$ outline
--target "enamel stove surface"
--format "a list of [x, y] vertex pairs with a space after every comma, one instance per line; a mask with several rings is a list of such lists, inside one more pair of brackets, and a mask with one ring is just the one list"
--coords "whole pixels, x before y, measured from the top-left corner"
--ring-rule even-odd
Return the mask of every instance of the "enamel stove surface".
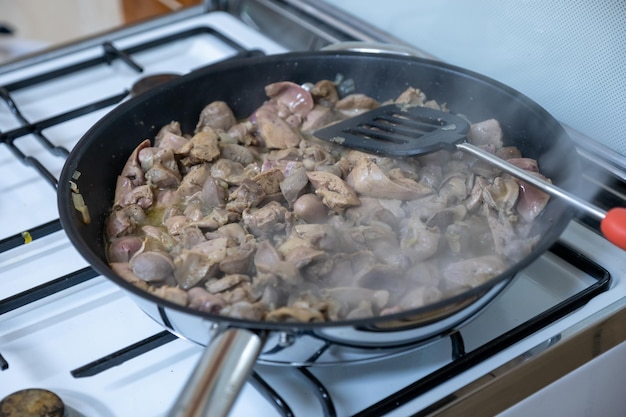
[[[243, 53], [283, 53], [284, 49], [227, 14], [215, 12], [134, 34], [101, 45], [82, 49], [25, 68], [0, 74], [0, 279], [0, 398], [25, 388], [45, 388], [59, 395], [65, 404], [86, 417], [109, 416], [165, 416], [196, 363], [203, 347], [171, 335], [147, 316], [115, 285], [94, 272], [73, 248], [59, 225], [54, 184], [68, 152], [91, 125], [127, 97], [136, 80], [151, 74], [183, 73]], [[425, 412], [440, 400], [514, 358], [548, 347], [566, 329], [623, 298], [626, 288], [619, 271], [626, 270], [620, 251], [580, 224], [572, 223], [563, 236], [563, 244], [531, 265], [483, 311], [467, 323], [424, 344], [389, 353], [373, 351], [370, 358], [339, 366], [299, 367], [258, 365], [231, 412], [231, 416], [382, 416], [399, 416]], [[63, 68], [74, 68], [65, 76], [56, 72]], [[29, 156], [44, 166], [40, 170]]]

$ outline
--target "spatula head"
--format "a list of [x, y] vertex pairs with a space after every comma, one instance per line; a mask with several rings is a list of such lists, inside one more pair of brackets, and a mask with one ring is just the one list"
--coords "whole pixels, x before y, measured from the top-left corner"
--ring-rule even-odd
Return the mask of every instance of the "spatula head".
[[314, 132], [314, 136], [324, 140], [369, 153], [392, 156], [413, 156], [425, 154], [444, 149], [453, 150], [457, 144], [466, 141], [466, 136], [470, 126], [469, 122], [457, 115], [421, 106], [402, 104], [392, 104], [383, 106], [334, 124]]

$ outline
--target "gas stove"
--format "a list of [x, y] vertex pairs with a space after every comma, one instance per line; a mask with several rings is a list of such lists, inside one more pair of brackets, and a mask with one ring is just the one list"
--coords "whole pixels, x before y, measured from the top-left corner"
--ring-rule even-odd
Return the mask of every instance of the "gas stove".
[[[0, 347], [0, 399], [23, 389], [40, 388], [54, 392], [76, 416], [166, 416], [194, 367], [204, 347], [171, 335], [146, 315], [118, 286], [94, 272], [68, 241], [58, 221], [55, 187], [66, 156], [87, 129], [115, 106], [130, 98], [135, 83], [149, 75], [186, 73], [219, 61], [257, 54], [275, 54], [303, 47], [317, 49], [336, 41], [397, 41], [371, 28], [359, 30], [336, 25], [323, 31], [319, 27], [333, 23], [331, 18], [306, 13], [304, 18], [280, 20], [281, 24], [299, 26], [301, 43], [273, 41], [271, 28], [252, 22], [246, 16], [198, 9], [107, 34], [0, 67]], [[571, 223], [556, 246], [522, 272], [485, 308], [469, 320], [425, 342], [394, 351], [376, 351], [346, 359], [345, 364], [307, 367], [259, 363], [232, 409], [230, 416], [367, 416], [448, 415], [466, 397], [568, 342], [586, 329], [621, 311], [626, 293], [626, 262], [621, 251], [598, 234], [594, 222], [581, 218]], [[495, 415], [571, 370], [559, 369], [506, 399], [474, 415]], [[293, 13], [288, 6], [278, 10], [269, 2], [259, 1], [246, 13]], [[588, 141], [584, 136], [570, 129], [576, 143]], [[604, 173], [606, 169], [586, 158], [585, 163]], [[614, 340], [595, 353], [599, 354], [623, 340]], [[614, 170], [609, 173], [619, 188], [621, 180]]]

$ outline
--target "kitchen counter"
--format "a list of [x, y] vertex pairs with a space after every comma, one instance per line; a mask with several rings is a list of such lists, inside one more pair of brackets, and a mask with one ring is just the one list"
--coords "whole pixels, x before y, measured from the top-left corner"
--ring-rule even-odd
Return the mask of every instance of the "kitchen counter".
[[623, 392], [626, 385], [626, 341], [599, 356], [539, 391], [502, 413], [497, 417], [552, 417], [557, 416], [580, 417], [623, 417], [626, 411], [626, 397]]

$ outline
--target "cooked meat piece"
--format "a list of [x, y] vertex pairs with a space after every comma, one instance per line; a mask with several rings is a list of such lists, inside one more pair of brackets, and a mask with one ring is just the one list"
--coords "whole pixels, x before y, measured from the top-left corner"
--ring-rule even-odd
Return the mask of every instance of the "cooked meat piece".
[[[522, 218], [527, 222], [532, 222], [542, 213], [550, 199], [550, 195], [523, 181], [519, 181], [519, 187], [520, 193], [516, 208], [517, 211]], [[547, 179], [542, 176], [542, 179]]]
[[266, 86], [265, 89], [267, 96], [280, 105], [286, 107], [290, 114], [296, 114], [301, 117], [304, 117], [314, 107], [314, 101], [312, 96], [307, 90], [292, 82], [277, 82]]
[[163, 224], [165, 225], [170, 236], [176, 236], [180, 235], [184, 227], [188, 225], [189, 221], [187, 217], [183, 215], [176, 215], [168, 218], [164, 220]]
[[198, 164], [190, 167], [187, 173], [183, 178], [177, 190], [177, 197], [184, 200], [191, 196], [200, 192], [211, 171], [211, 166], [205, 163], [203, 164]]
[[455, 173], [456, 174], [450, 175], [443, 179], [440, 185], [439, 192], [439, 196], [446, 199], [449, 204], [454, 204], [467, 198], [468, 194], [467, 184], [465, 176], [461, 176]]
[[294, 202], [293, 207], [294, 214], [299, 218], [309, 223], [315, 223], [322, 222], [328, 218], [328, 208], [323, 203], [320, 197], [315, 194], [309, 193], [301, 196]]
[[173, 171], [175, 170], [179, 175], [177, 163], [175, 159], [173, 150], [171, 149], [155, 147], [146, 147], [139, 150], [138, 158], [142, 171], [146, 172], [155, 166], [162, 165], [166, 168]]
[[231, 247], [227, 247], [225, 256], [219, 263], [219, 270], [225, 274], [246, 274], [251, 271], [252, 263], [256, 247], [253, 243], [246, 243], [239, 246]]
[[431, 286], [419, 286], [412, 289], [406, 293], [399, 303], [399, 307], [403, 310], [409, 310], [419, 308], [437, 302], [443, 298], [443, 293], [437, 287]]
[[189, 249], [183, 249], [179, 255], [174, 258], [174, 263], [176, 267], [174, 275], [181, 288], [187, 289], [193, 287], [207, 278], [215, 276], [219, 269], [218, 266], [219, 262], [223, 260], [226, 255], [227, 238], [218, 238], [200, 243]]
[[229, 184], [239, 185], [247, 178], [244, 167], [241, 163], [232, 161], [227, 159], [220, 159], [210, 166], [210, 174], [213, 178], [222, 180]]
[[227, 194], [224, 186], [222, 186], [221, 182], [213, 177], [208, 176], [202, 188], [201, 194], [203, 202], [205, 203], [207, 207], [213, 208], [216, 207], [221, 208], [225, 207]]
[[[136, 286], [141, 289], [146, 291], [151, 290], [158, 287], [151, 287], [147, 282], [142, 280], [135, 276], [131, 269], [128, 262], [110, 262], [109, 265], [114, 273], [118, 275], [128, 282]], [[186, 292], [185, 295], [186, 298]]]
[[483, 189], [488, 187], [488, 184], [486, 180], [480, 177], [477, 177], [466, 199], [463, 203], [469, 212], [473, 212], [477, 210], [482, 205], [483, 201], [482, 197], [483, 195]]
[[[354, 311], [359, 309], [361, 302], [367, 300], [370, 312], [375, 311], [379, 311], [386, 307], [390, 298], [389, 292], [385, 290], [374, 290], [366, 288], [352, 287], [335, 287], [323, 291], [322, 296], [326, 299], [336, 301], [331, 305], [337, 310], [331, 313], [334, 320], [347, 318], [350, 316], [353, 318], [366, 318], [359, 315]], [[372, 316], [371, 313], [367, 318]]]
[[254, 289], [251, 284], [247, 282], [242, 282], [241, 284], [228, 290], [224, 291], [219, 294], [222, 297], [230, 304], [238, 303], [243, 301], [251, 303], [256, 303], [260, 296], [259, 292]]
[[400, 248], [400, 242], [397, 234], [391, 227], [384, 223], [378, 222], [372, 222], [372, 224], [365, 226], [359, 226], [352, 228], [350, 236], [355, 242], [359, 246], [372, 252], [376, 258], [378, 262], [390, 264], [402, 268], [407, 267], [407, 261], [402, 254]]
[[324, 316], [320, 311], [310, 307], [304, 303], [287, 307], [282, 307], [274, 310], [265, 315], [265, 319], [267, 321], [304, 323], [317, 322], [324, 322], [325, 320]]
[[215, 314], [219, 314], [222, 308], [226, 305], [226, 301], [221, 297], [210, 292], [200, 287], [193, 287], [188, 290], [188, 307], [204, 312]]
[[179, 149], [188, 142], [188, 139], [183, 136], [180, 126], [180, 123], [176, 121], [173, 121], [168, 124], [162, 127], [157, 134], [154, 139], [154, 146], [165, 149], [170, 149], [174, 151]]
[[[472, 156], [466, 156], [465, 158], [469, 163], [470, 169], [471, 167], [471, 172], [486, 179], [491, 180], [501, 175], [502, 171], [494, 165], [484, 161], [477, 159]], [[486, 146], [480, 146], [483, 150], [487, 150], [486, 148], [491, 148]], [[489, 149], [488, 152], [493, 153], [493, 149]]]
[[479, 257], [468, 259], [452, 263], [443, 269], [443, 277], [446, 283], [446, 287], [451, 290], [476, 287], [484, 283], [488, 280], [502, 273], [507, 269], [509, 264], [502, 257], [495, 255], [488, 255]]
[[345, 117], [333, 109], [324, 105], [315, 105], [313, 109], [308, 113], [302, 123], [302, 127], [301, 128], [303, 132], [311, 133], [326, 126], [343, 119]]
[[280, 184], [284, 180], [284, 176], [281, 170], [277, 168], [273, 168], [259, 173], [250, 179], [255, 182], [260, 186], [263, 192], [267, 195], [275, 194], [281, 192]]
[[[248, 121], [243, 121], [245, 122], [238, 123], [232, 126], [226, 133], [229, 138], [240, 144], [245, 146], [256, 145], [258, 144], [256, 139], [253, 134], [256, 130], [256, 126], [252, 122]], [[222, 141], [224, 141], [223, 136], [221, 134]]]
[[438, 287], [441, 282], [441, 269], [439, 259], [432, 258], [426, 261], [417, 263], [407, 269], [407, 275], [409, 277], [411, 288], [424, 286], [429, 287]]
[[228, 197], [227, 209], [230, 210], [242, 213], [246, 209], [258, 206], [262, 202], [266, 195], [263, 191], [262, 187], [256, 182], [255, 182], [250, 179], [245, 179]]
[[171, 276], [175, 269], [174, 264], [169, 254], [161, 251], [142, 251], [137, 253], [130, 259], [129, 264], [132, 271], [138, 278], [147, 282], [163, 282]]
[[346, 208], [360, 204], [360, 200], [354, 190], [339, 177], [330, 173], [318, 171], [307, 172], [307, 176], [313, 187], [316, 195], [320, 196], [322, 203], [332, 210], [338, 213], [342, 213]]
[[218, 267], [216, 263], [210, 264], [208, 263], [203, 255], [197, 252], [190, 250], [183, 250], [182, 253], [174, 258], [175, 267], [175, 271], [174, 275], [179, 286], [183, 289], [188, 289], [196, 285], [201, 282], [206, 278], [213, 276], [217, 273]]
[[443, 179], [443, 174], [442, 165], [439, 163], [428, 163], [419, 168], [419, 182], [432, 189], [438, 189]]
[[[139, 153], [142, 149], [150, 147], [150, 142], [147, 138], [139, 144], [134, 150], [127, 161], [120, 175], [125, 178], [129, 179], [133, 187], [145, 184], [145, 180], [143, 171], [138, 157]], [[118, 199], [116, 195], [116, 202]]]
[[441, 104], [434, 100], [428, 100], [424, 103], [424, 107], [431, 108], [437, 110], [443, 111], [447, 111], [447, 109], [445, 103]]
[[353, 117], [365, 112], [376, 108], [380, 106], [380, 104], [377, 100], [362, 94], [351, 94], [341, 99], [335, 104], [335, 108], [346, 117]]
[[180, 288], [166, 285], [159, 287], [151, 287], [151, 292], [156, 296], [176, 304], [187, 306], [188, 302], [188, 292]]
[[209, 104], [201, 111], [195, 131], [195, 133], [207, 130], [222, 131], [228, 131], [236, 123], [236, 119], [228, 104], [222, 101], [216, 101]]
[[286, 262], [292, 263], [299, 269], [323, 258], [326, 254], [325, 252], [316, 248], [314, 244], [310, 241], [302, 238], [294, 231], [289, 236], [277, 249]]
[[220, 143], [220, 153], [221, 157], [226, 159], [246, 165], [254, 162], [258, 159], [258, 155], [249, 147], [244, 146], [236, 144], [226, 144]]
[[[181, 249], [190, 249], [206, 241], [207, 241], [202, 231], [197, 225], [189, 224], [182, 228], [181, 232], [178, 237], [179, 244]], [[214, 227], [217, 228], [218, 226]]]
[[374, 312], [371, 301], [367, 300], [361, 300], [359, 304], [355, 308], [351, 310], [343, 317], [347, 320], [354, 320], [361, 319], [370, 318], [375, 315]]
[[[519, 185], [519, 198], [516, 206], [516, 210], [525, 221], [529, 223], [533, 221], [544, 209], [550, 199], [550, 195], [546, 193], [520, 179], [513, 178]], [[529, 172], [545, 181], [550, 182], [550, 180], [539, 173], [539, 168], [536, 160], [528, 158], [523, 158], [512, 158], [507, 161]]]
[[398, 217], [405, 217], [403, 212], [401, 216], [398, 216], [398, 211], [391, 211], [384, 207], [382, 201], [395, 201], [399, 202], [399, 200], [385, 200], [368, 197], [361, 197], [361, 206], [352, 207], [347, 210], [345, 214], [345, 218], [352, 220], [357, 225], [368, 225], [378, 221], [389, 225], [392, 229], [397, 230], [399, 223]]
[[107, 258], [109, 262], [128, 262], [135, 253], [142, 247], [143, 243], [139, 237], [135, 236], [125, 236], [111, 240], [107, 251]]
[[478, 123], [471, 124], [468, 134], [468, 138], [471, 143], [475, 145], [493, 145], [495, 149], [500, 149], [503, 145], [503, 132], [498, 121], [494, 119], [489, 119]]
[[221, 313], [226, 316], [238, 319], [258, 321], [263, 320], [265, 314], [267, 309], [263, 303], [251, 303], [247, 301], [239, 301], [227, 306], [222, 309]]
[[466, 256], [480, 256], [495, 253], [493, 235], [488, 223], [484, 217], [480, 216], [472, 216], [466, 220], [458, 221], [449, 225], [445, 230], [445, 239], [451, 251], [456, 254], [462, 254]]
[[360, 287], [376, 290], [387, 290], [391, 293], [403, 293], [406, 289], [406, 283], [402, 278], [405, 274], [405, 269], [400, 266], [380, 263], [376, 263], [367, 269], [362, 270], [358, 276], [356, 276], [356, 284]]
[[154, 201], [154, 197], [152, 189], [148, 184], [138, 186], [129, 191], [127, 194], [123, 195], [121, 199], [116, 202], [116, 207], [126, 207], [132, 205], [136, 205], [144, 209], [151, 207]]
[[249, 231], [256, 236], [270, 236], [286, 228], [286, 219], [287, 209], [275, 201], [273, 201], [260, 208], [256, 209], [246, 209], [242, 214], [242, 219], [244, 224]]
[[502, 159], [507, 160], [517, 158], [521, 158], [522, 156], [521, 152], [520, 151], [517, 147], [511, 146], [505, 146], [495, 151], [496, 155]]
[[493, 183], [483, 188], [483, 194], [482, 192], [483, 201], [487, 203], [488, 206], [502, 212], [508, 216], [513, 214], [519, 197], [519, 187], [516, 181], [512, 179], [504, 179], [501, 177], [497, 177]]
[[395, 102], [401, 104], [408, 104], [420, 106], [423, 106], [426, 100], [426, 95], [419, 89], [412, 87], [408, 87], [402, 94], [396, 98]]
[[230, 248], [232, 240], [232, 246], [237, 245], [243, 245], [251, 242], [254, 238], [249, 234], [245, 231], [241, 224], [237, 223], [230, 223], [224, 225], [220, 227], [215, 231], [216, 237], [227, 237], [229, 242], [228, 245]]
[[206, 290], [212, 293], [217, 293], [229, 290], [245, 282], [247, 283], [251, 282], [251, 278], [249, 276], [242, 274], [228, 274], [221, 278], [213, 279], [206, 282], [205, 286]]
[[336, 87], [335, 83], [331, 81], [327, 80], [320, 80], [311, 87], [309, 91], [313, 98], [315, 102], [320, 104], [326, 107], [330, 107], [334, 105], [339, 99], [339, 94]]
[[180, 184], [181, 176], [174, 156], [174, 152], [170, 149], [166, 149], [149, 147], [142, 149], [139, 153], [139, 159], [142, 169], [145, 173], [145, 177], [149, 184], [159, 189], [166, 188], [176, 188]]
[[259, 243], [257, 250], [254, 257], [254, 264], [257, 271], [261, 273], [272, 274], [272, 275], [287, 281], [294, 282], [300, 279], [300, 273], [294, 264], [289, 262], [285, 262], [277, 250], [266, 240]]
[[146, 179], [139, 160], [139, 153], [144, 149], [150, 147], [150, 140], [144, 140], [136, 147], [124, 166], [121, 174], [117, 179], [114, 201], [114, 208], [119, 207], [124, 207], [133, 204], [139, 203], [144, 208], [150, 207], [153, 201], [152, 192], [146, 184]]
[[450, 224], [463, 220], [467, 214], [467, 210], [464, 205], [458, 203], [458, 205], [446, 208], [436, 213], [428, 219], [425, 223], [427, 227], [432, 228], [436, 228], [440, 230], [445, 231]]
[[301, 163], [297, 163], [299, 165], [292, 164], [297, 167], [289, 170], [289, 172], [284, 174], [284, 179], [280, 182], [279, 187], [282, 194], [289, 206], [294, 208], [295, 212], [295, 203], [302, 193], [304, 192], [305, 188], [308, 184], [308, 178], [306, 174], [306, 170]]
[[400, 242], [402, 253], [414, 263], [422, 262], [434, 255], [437, 251], [441, 234], [438, 228], [431, 228], [426, 226], [420, 219], [418, 215], [414, 214], [410, 217], [402, 221], [400, 231]]
[[187, 199], [187, 204], [183, 212], [183, 213], [190, 221], [195, 222], [201, 221], [203, 218], [206, 212], [204, 205], [203, 205], [200, 193], [196, 193]]
[[[311, 265], [320, 265], [320, 262], [327, 260], [327, 254], [323, 251], [317, 250], [311, 247], [304, 246], [300, 246], [285, 254], [285, 261], [294, 265], [297, 269], [302, 269]], [[311, 269], [307, 269], [307, 272], [311, 272]]]
[[331, 224], [298, 224], [293, 227], [294, 233], [299, 237], [311, 243], [311, 245], [319, 249], [332, 252], [338, 248], [337, 235], [335, 227]]
[[347, 177], [347, 182], [357, 193], [365, 196], [377, 198], [407, 200], [412, 200], [433, 193], [432, 188], [406, 178], [391, 180], [375, 162], [368, 158], [360, 158], [356, 163], [354, 168]]
[[151, 249], [156, 249], [172, 253], [178, 243], [178, 241], [161, 226], [144, 225], [141, 229], [143, 233], [145, 247]]
[[146, 223], [148, 219], [143, 209], [137, 205], [130, 205], [119, 209], [113, 210], [107, 218], [105, 232], [109, 238], [115, 238], [131, 234], [136, 230], [138, 225]]
[[219, 138], [213, 130], [210, 129], [197, 132], [187, 143], [176, 152], [177, 156], [182, 158], [181, 161], [182, 164], [188, 166], [206, 162], [211, 162], [217, 159], [220, 155], [220, 151], [218, 143]]
[[279, 111], [278, 106], [274, 103], [267, 103], [255, 112], [255, 119], [257, 127], [257, 131], [260, 142], [269, 149], [283, 149], [297, 147], [303, 138], [299, 131], [293, 127], [279, 115]]
[[508, 158], [508, 162], [520, 168], [531, 172], [538, 173], [539, 169], [537, 161], [535, 159], [527, 158], [518, 157], [514, 158]]
[[520, 221], [519, 217], [515, 215], [506, 215], [505, 213], [487, 209], [485, 205], [483, 209], [493, 236], [495, 252], [508, 258], [514, 261], [518, 261], [527, 255], [532, 249], [537, 240], [537, 236], [528, 236], [528, 229], [530, 225]]

